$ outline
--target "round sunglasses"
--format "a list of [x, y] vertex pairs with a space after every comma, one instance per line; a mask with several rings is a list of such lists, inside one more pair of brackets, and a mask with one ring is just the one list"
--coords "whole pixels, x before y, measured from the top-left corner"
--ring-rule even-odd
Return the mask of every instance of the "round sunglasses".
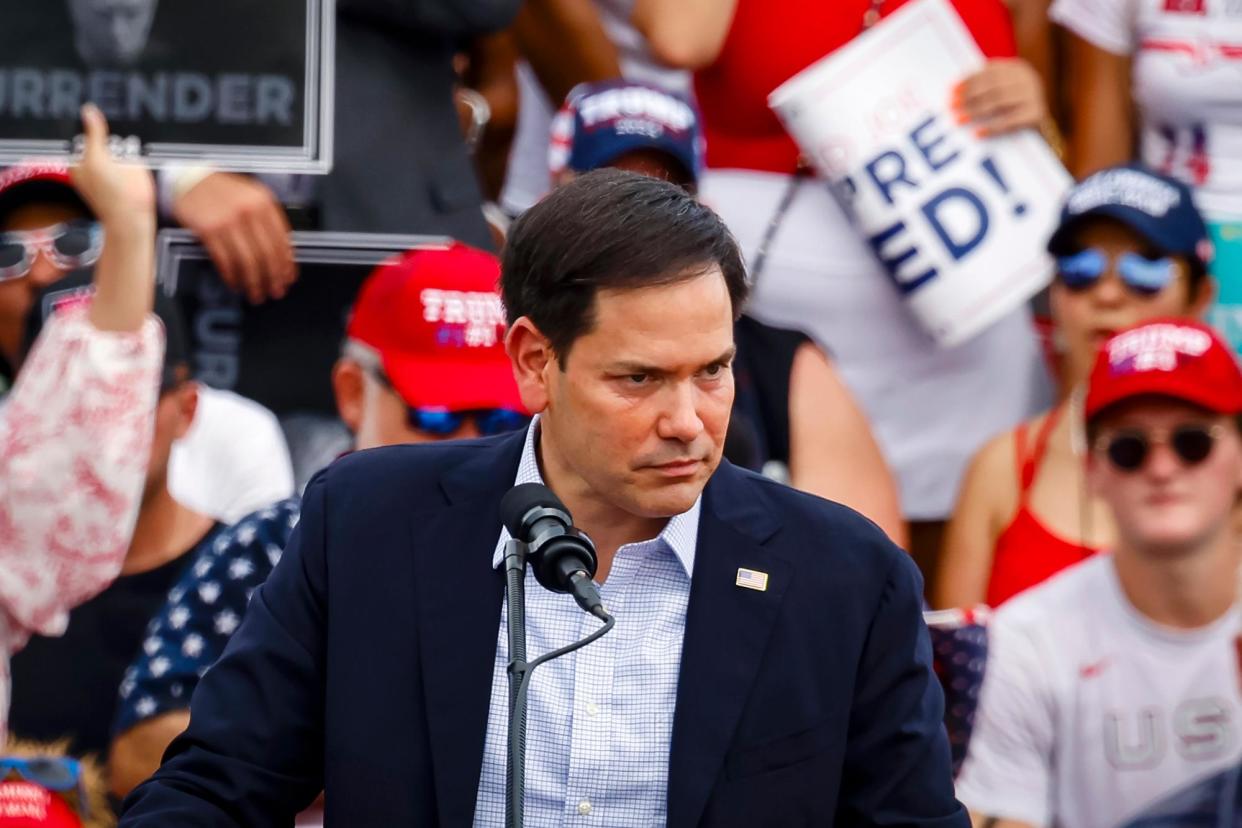
[[1155, 445], [1167, 444], [1185, 466], [1194, 466], [1207, 459], [1216, 443], [1226, 430], [1219, 424], [1210, 426], [1193, 424], [1179, 426], [1167, 432], [1147, 432], [1139, 430], [1120, 430], [1101, 439], [1097, 446], [1108, 458], [1114, 467], [1120, 471], [1129, 473], [1141, 470]]
[[[1116, 271], [1126, 288], [1134, 294], [1144, 297], [1154, 296], [1169, 285], [1176, 279], [1178, 271], [1175, 260], [1170, 257], [1149, 258], [1135, 252], [1128, 252], [1116, 257]], [[1095, 286], [1107, 271], [1110, 261], [1110, 255], [1098, 248], [1088, 248], [1075, 253], [1057, 258], [1058, 278], [1065, 287], [1074, 292], [1083, 292]]]
[[103, 245], [103, 231], [98, 222], [86, 220], [74, 220], [39, 229], [0, 233], [0, 281], [22, 278], [29, 273], [39, 253], [43, 252], [55, 266], [66, 271], [89, 266], [97, 261]]

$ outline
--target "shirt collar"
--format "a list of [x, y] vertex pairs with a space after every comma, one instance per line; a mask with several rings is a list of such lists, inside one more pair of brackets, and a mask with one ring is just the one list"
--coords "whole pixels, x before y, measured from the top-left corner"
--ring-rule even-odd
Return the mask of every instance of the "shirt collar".
[[[663, 542], [673, 553], [683, 567], [688, 576], [692, 576], [696, 552], [702, 497], [701, 493], [688, 510], [671, 518], [655, 540]], [[537, 462], [536, 447], [540, 415], [534, 415], [528, 429], [514, 484], [533, 483], [545, 484]], [[505, 544], [512, 538], [507, 529], [502, 527], [493, 558], [493, 568], [499, 569], [503, 563]]]

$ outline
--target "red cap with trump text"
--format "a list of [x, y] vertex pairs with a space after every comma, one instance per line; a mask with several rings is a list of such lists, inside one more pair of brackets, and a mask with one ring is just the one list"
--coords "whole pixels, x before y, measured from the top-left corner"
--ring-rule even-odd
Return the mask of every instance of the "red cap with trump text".
[[1090, 421], [1106, 408], [1136, 397], [1156, 396], [1180, 400], [1218, 414], [1231, 415], [1242, 413], [1242, 372], [1232, 351], [1212, 328], [1200, 322], [1183, 319], [1162, 319], [1150, 321], [1116, 334], [1103, 345], [1091, 372], [1084, 407], [1085, 418]]
[[419, 408], [458, 411], [498, 408], [524, 412], [504, 344], [506, 316], [498, 288], [500, 266], [496, 256], [457, 242], [449, 247], [412, 250], [379, 266], [365, 281], [356, 299], [346, 336], [378, 351], [386, 376], [408, 406]]

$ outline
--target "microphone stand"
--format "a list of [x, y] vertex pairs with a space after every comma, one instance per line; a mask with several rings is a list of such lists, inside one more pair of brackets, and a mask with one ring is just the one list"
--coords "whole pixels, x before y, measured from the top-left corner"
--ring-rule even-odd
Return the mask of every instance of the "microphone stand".
[[526, 735], [526, 694], [520, 692], [523, 677], [527, 671], [524, 585], [528, 544], [511, 538], [506, 544], [504, 555], [506, 583], [507, 627], [509, 650], [509, 731], [506, 782], [506, 828], [522, 828], [524, 820], [525, 753]]
[[506, 771], [506, 828], [523, 828], [524, 816], [525, 762], [527, 692], [532, 672], [540, 665], [575, 651], [599, 639], [615, 626], [616, 619], [597, 603], [589, 612], [605, 623], [587, 637], [526, 662], [525, 600], [524, 587], [528, 544], [511, 538], [506, 544], [504, 553], [506, 583], [507, 627], [509, 646], [509, 738]]

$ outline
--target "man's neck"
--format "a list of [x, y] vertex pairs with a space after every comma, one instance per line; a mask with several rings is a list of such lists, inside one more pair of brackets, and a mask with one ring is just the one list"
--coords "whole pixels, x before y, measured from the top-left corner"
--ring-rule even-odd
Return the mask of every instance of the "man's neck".
[[1238, 595], [1239, 555], [1238, 546], [1229, 527], [1224, 527], [1215, 537], [1196, 548], [1176, 555], [1165, 553], [1158, 555], [1129, 548], [1123, 542], [1112, 556], [1123, 592], [1135, 609], [1154, 622], [1172, 628], [1191, 629], [1205, 626], [1222, 617], [1236, 602]]
[[153, 570], [185, 553], [202, 538], [212, 525], [212, 519], [189, 509], [175, 500], [165, 485], [157, 485], [144, 495], [131, 542], [122, 569], [122, 574], [129, 575]]

